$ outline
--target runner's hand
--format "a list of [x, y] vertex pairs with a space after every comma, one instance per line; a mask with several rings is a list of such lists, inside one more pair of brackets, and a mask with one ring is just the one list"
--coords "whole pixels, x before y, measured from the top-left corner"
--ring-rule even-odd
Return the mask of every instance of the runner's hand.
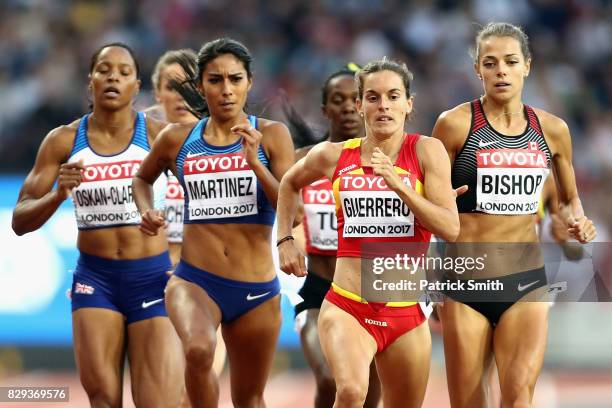
[[161, 210], [153, 209], [149, 209], [142, 215], [141, 219], [140, 230], [144, 233], [148, 235], [153, 236], [157, 235], [160, 228], [165, 226], [165, 218], [163, 213]]
[[400, 178], [398, 174], [395, 170], [394, 166], [389, 157], [382, 152], [377, 146], [373, 152], [370, 160], [374, 174], [383, 178], [390, 189], [397, 192], [406, 187], [405, 183]]
[[231, 128], [232, 132], [242, 137], [241, 143], [244, 156], [250, 167], [253, 167], [259, 161], [258, 152], [263, 134], [249, 124], [245, 124], [237, 125]]
[[83, 159], [78, 162], [64, 163], [60, 166], [58, 179], [57, 184], [58, 182], [56, 193], [62, 201], [69, 197], [72, 190], [80, 185], [82, 181], [82, 173], [85, 169]]
[[292, 274], [299, 277], [307, 276], [307, 271], [305, 265], [305, 256], [299, 251], [295, 245], [294, 240], [288, 240], [283, 242], [278, 246], [280, 269], [284, 272], [290, 275]]

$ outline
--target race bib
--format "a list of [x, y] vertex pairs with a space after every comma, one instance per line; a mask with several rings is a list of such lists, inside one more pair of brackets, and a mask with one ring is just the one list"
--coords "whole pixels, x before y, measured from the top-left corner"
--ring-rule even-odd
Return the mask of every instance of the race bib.
[[[400, 199], [396, 193], [390, 190], [382, 177], [373, 175], [345, 175], [340, 179], [339, 192], [344, 219], [343, 236], [347, 238], [372, 237], [414, 237], [414, 215], [405, 203]], [[405, 184], [412, 188], [409, 176], [403, 174], [399, 176]]]
[[169, 242], [178, 243], [182, 242], [183, 221], [184, 201], [184, 196], [182, 187], [174, 175], [169, 175], [166, 193], [165, 217], [168, 223], [167, 235]]
[[328, 250], [333, 251], [337, 250], [338, 239], [337, 230], [337, 221], [335, 213], [335, 204], [333, 195], [331, 182], [327, 179], [317, 181], [302, 190], [302, 194], [309, 241], [312, 247], [322, 250]]
[[188, 215], [190, 220], [214, 219], [221, 218], [245, 216], [257, 214], [257, 179], [255, 174], [249, 167], [242, 153], [231, 153], [209, 156], [195, 155], [191, 157], [188, 155], [184, 163], [183, 170], [185, 186], [185, 193], [189, 201]]
[[140, 223], [140, 215], [132, 196], [132, 179], [136, 174], [140, 166], [141, 160], [130, 160], [124, 161], [86, 165], [82, 175], [82, 181], [78, 188], [72, 189], [72, 198], [75, 209], [78, 228], [89, 228]]
[[511, 215], [533, 214], [537, 212], [542, 189], [549, 172], [545, 153], [534, 147], [533, 149], [493, 149], [477, 151], [477, 210], [488, 214]]

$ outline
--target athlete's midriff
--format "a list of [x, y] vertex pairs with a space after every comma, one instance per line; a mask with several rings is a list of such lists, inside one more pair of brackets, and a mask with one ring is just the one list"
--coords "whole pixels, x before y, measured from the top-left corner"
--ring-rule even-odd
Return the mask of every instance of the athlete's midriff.
[[161, 231], [157, 236], [149, 236], [140, 231], [138, 226], [123, 226], [117, 227], [86, 230], [82, 230], [78, 232], [77, 246], [80, 251], [92, 255], [109, 259], [137, 259], [157, 255], [167, 250], [168, 246], [165, 232]]
[[467, 257], [476, 257], [486, 255], [484, 262], [485, 269], [470, 277], [475, 279], [501, 276], [538, 268], [544, 264], [535, 227], [536, 215], [518, 215], [508, 216], [477, 213], [459, 213], [461, 230], [453, 248], [453, 254], [446, 254]]
[[247, 282], [259, 282], [272, 280], [276, 274], [272, 258], [270, 239], [272, 230], [269, 226], [254, 224], [185, 224], [182, 254], [182, 259], [194, 266], [225, 278]]
[[[389, 269], [380, 275], [375, 275], [372, 268], [371, 260], [352, 257], [338, 257], [336, 263], [335, 272], [333, 276], [333, 282], [341, 288], [361, 297], [363, 296], [371, 301], [378, 302], [413, 302], [417, 300], [422, 292], [420, 289], [412, 290], [389, 290], [378, 292], [367, 287], [374, 279], [384, 281], [390, 276], [396, 277], [400, 276], [397, 271], [401, 274], [405, 274], [402, 278], [415, 282], [419, 282], [426, 279], [425, 270], [421, 267], [414, 274], [409, 272], [395, 269]], [[366, 276], [362, 283], [362, 272], [373, 274], [368, 278]], [[367, 289], [365, 293], [361, 290], [363, 288]]]
[[456, 242], [538, 242], [535, 226], [536, 220], [536, 215], [515, 215], [509, 216], [484, 214], [480, 213], [459, 213], [461, 229]]
[[336, 260], [335, 274], [334, 272], [333, 280], [338, 286], [357, 295], [361, 296], [361, 265], [362, 259], [353, 257], [341, 257]]

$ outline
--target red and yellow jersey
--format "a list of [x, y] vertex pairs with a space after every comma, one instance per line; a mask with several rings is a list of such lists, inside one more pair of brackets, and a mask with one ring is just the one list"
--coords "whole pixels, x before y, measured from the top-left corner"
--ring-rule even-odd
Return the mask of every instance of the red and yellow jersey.
[[[390, 190], [382, 177], [374, 175], [371, 167], [361, 166], [361, 144], [363, 139], [352, 139], [345, 142], [332, 179], [337, 218], [338, 236], [338, 257], [361, 257], [368, 258], [381, 256], [381, 244], [392, 243], [396, 244], [421, 242], [429, 244], [431, 233], [420, 224], [411, 210], [394, 191]], [[416, 134], [406, 134], [394, 167], [404, 183], [420, 194], [424, 196], [424, 178], [419, 165], [415, 147], [420, 136]], [[397, 252], [397, 245], [391, 245], [396, 248], [391, 252]]]

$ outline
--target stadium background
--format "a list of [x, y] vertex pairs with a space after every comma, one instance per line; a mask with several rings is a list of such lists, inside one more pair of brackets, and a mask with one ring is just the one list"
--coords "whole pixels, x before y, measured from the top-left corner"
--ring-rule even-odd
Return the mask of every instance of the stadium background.
[[[153, 103], [150, 76], [155, 60], [167, 49], [190, 47], [197, 51], [203, 42], [226, 35], [244, 42], [254, 54], [254, 86], [248, 100], [251, 113], [281, 119], [278, 94], [281, 88], [312, 127], [322, 134], [326, 127], [320, 112], [320, 87], [326, 76], [350, 60], [361, 64], [384, 55], [405, 61], [415, 74], [416, 111], [408, 128], [429, 135], [438, 113], [483, 93], [467, 51], [479, 24], [498, 19], [523, 25], [530, 37], [533, 56], [532, 71], [525, 88], [524, 102], [556, 114], [567, 121], [572, 133], [576, 176], [586, 213], [597, 222], [599, 241], [607, 242], [612, 221], [612, 71], [612, 2], [601, 0], [541, 0], [399, 1], [319, 0], [312, 1], [258, 0], [82, 1], [4, 0], [0, 6], [0, 273], [0, 385], [70, 385], [71, 406], [86, 406], [86, 399], [75, 373], [71, 345], [70, 303], [65, 295], [77, 255], [75, 248], [76, 232], [70, 202], [66, 202], [41, 231], [17, 238], [10, 228], [11, 213], [20, 187], [44, 135], [55, 126], [72, 121], [87, 110], [87, 74], [91, 52], [104, 42], [123, 41], [135, 47], [141, 67], [142, 89], [137, 104], [140, 109]], [[612, 407], [612, 309], [609, 303], [559, 303], [551, 310], [549, 342], [545, 366], [536, 394], [536, 407]], [[311, 407], [314, 380], [306, 368], [292, 324], [292, 312], [287, 298], [283, 299], [284, 322], [273, 376], [266, 394], [269, 407]], [[439, 337], [434, 337], [433, 357], [426, 407], [442, 407], [448, 404], [444, 379], [443, 355]], [[222, 379], [222, 406], [230, 406], [226, 372]]]

